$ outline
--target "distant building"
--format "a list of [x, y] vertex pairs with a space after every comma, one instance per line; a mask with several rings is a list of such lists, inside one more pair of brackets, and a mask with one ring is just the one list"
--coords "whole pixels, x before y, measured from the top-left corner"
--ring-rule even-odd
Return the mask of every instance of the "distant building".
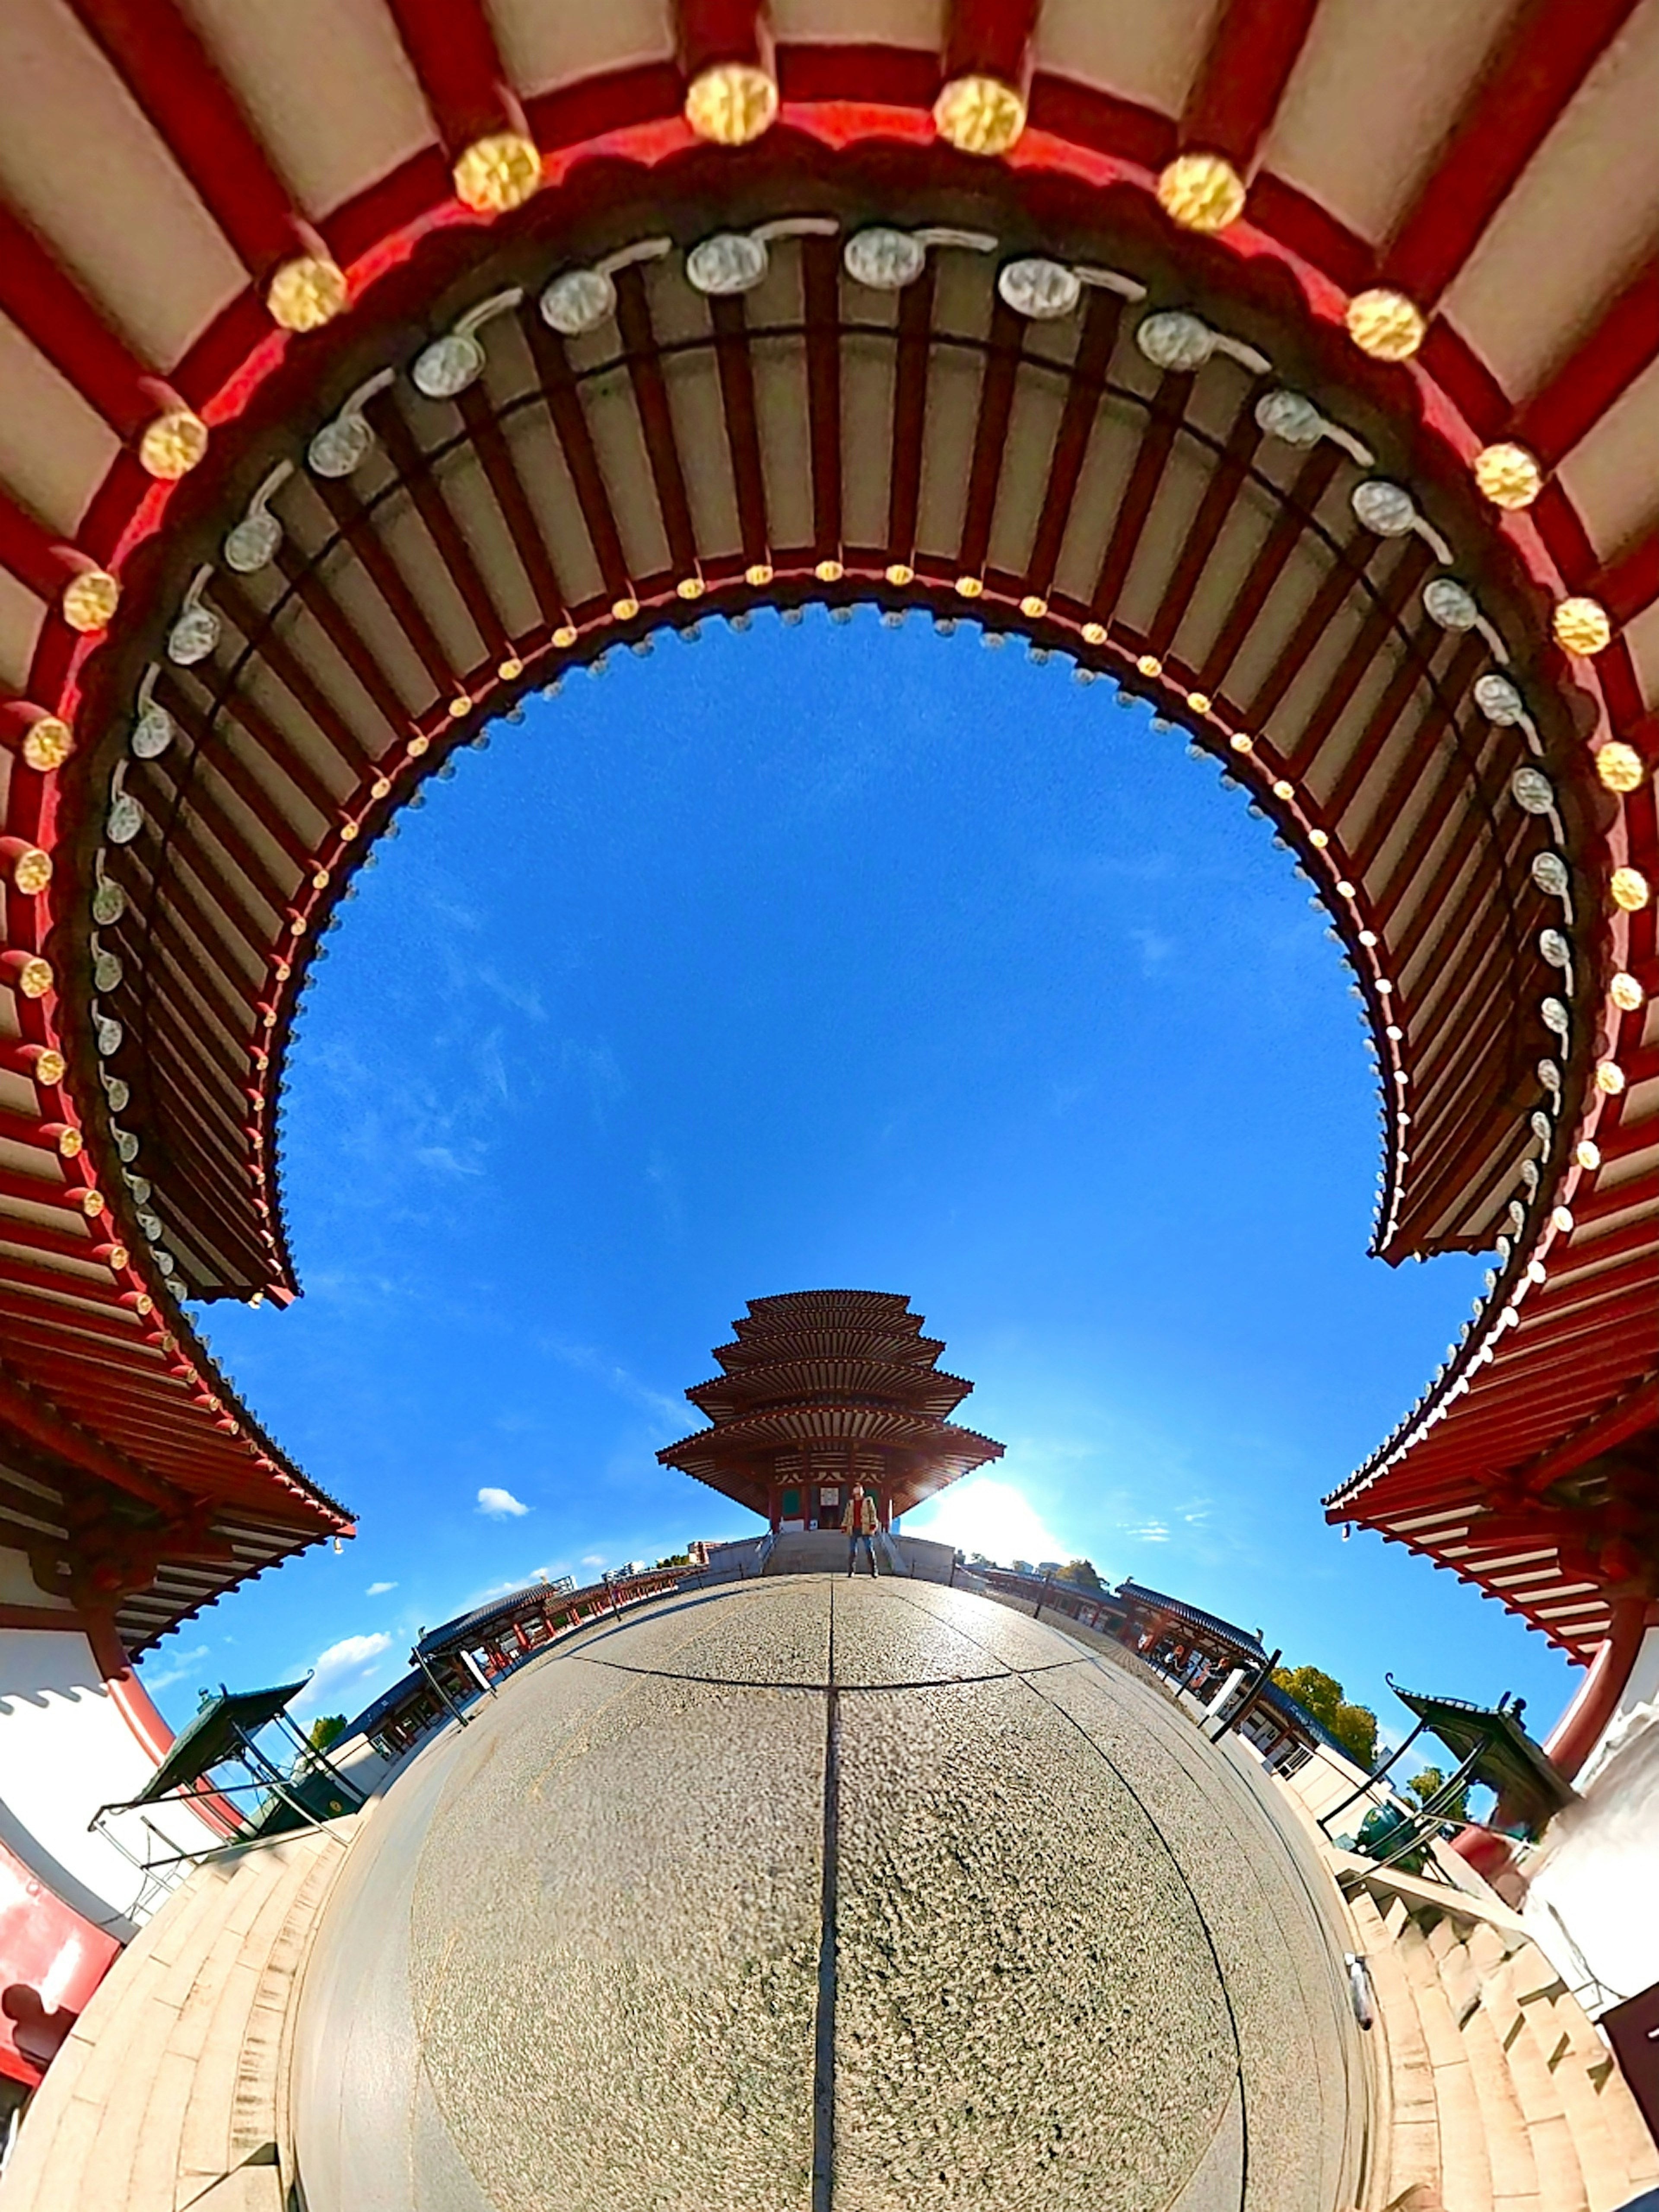
[[660, 1463], [678, 1468], [763, 1517], [774, 1530], [838, 1528], [854, 1482], [875, 1497], [883, 1528], [962, 1475], [1003, 1455], [1003, 1444], [952, 1424], [947, 1418], [974, 1386], [936, 1369], [944, 1343], [921, 1336], [923, 1322], [902, 1295], [856, 1291], [813, 1291], [754, 1299], [734, 1327], [735, 1341], [714, 1352], [723, 1374], [686, 1392], [711, 1425], [659, 1452]]

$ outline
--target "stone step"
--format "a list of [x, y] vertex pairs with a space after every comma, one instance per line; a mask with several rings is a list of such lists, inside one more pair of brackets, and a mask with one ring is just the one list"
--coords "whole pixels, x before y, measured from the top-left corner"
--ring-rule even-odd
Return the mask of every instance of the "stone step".
[[1446, 2212], [1494, 2212], [1494, 2189], [1483, 2114], [1463, 2039], [1439, 1972], [1439, 1962], [1423, 1928], [1410, 1919], [1399, 1933], [1395, 1947], [1413, 1997], [1430, 2057], [1439, 2125], [1442, 2201]]
[[1394, 1935], [1376, 1900], [1363, 1889], [1346, 1899], [1351, 1918], [1370, 1972], [1378, 2015], [1373, 2033], [1382, 2037], [1386, 2106], [1378, 2163], [1382, 2172], [1371, 2200], [1380, 2206], [1409, 2205], [1416, 2212], [1437, 2212], [1441, 2203], [1441, 2164], [1438, 2112], [1434, 2094], [1433, 2070], [1409, 1983], [1395, 1950]]
[[199, 2201], [205, 2212], [281, 2212], [283, 2198], [277, 2145], [282, 2042], [289, 2002], [317, 1916], [344, 1858], [349, 1833], [311, 1832], [206, 1862], [117, 1962], [75, 2031], [82, 2046], [67, 2070], [54, 2063], [32, 2106], [0, 2192], [1, 2212], [173, 2212]]

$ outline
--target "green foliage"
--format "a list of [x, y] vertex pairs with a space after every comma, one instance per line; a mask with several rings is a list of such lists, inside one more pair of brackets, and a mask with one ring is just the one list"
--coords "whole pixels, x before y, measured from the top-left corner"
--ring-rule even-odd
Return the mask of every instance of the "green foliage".
[[661, 1570], [690, 1565], [690, 1553], [683, 1552], [658, 1559], [655, 1568]]
[[1072, 1559], [1060, 1568], [1055, 1579], [1069, 1583], [1091, 1590], [1100, 1591], [1104, 1586], [1091, 1560], [1084, 1558]]
[[1273, 1678], [1276, 1685], [1297, 1699], [1361, 1765], [1370, 1769], [1376, 1759], [1377, 1724], [1376, 1714], [1369, 1709], [1346, 1701], [1341, 1683], [1322, 1670], [1306, 1665], [1292, 1668], [1275, 1668]]
[[[1420, 1805], [1425, 1805], [1444, 1785], [1448, 1778], [1441, 1769], [1432, 1765], [1426, 1765], [1410, 1778], [1406, 1787]], [[1468, 1816], [1468, 1790], [1467, 1785], [1456, 1794], [1443, 1816], [1449, 1820], [1462, 1820]]]
[[347, 1725], [347, 1717], [343, 1715], [320, 1717], [313, 1722], [307, 1739], [313, 1749], [325, 1751], [343, 1735]]

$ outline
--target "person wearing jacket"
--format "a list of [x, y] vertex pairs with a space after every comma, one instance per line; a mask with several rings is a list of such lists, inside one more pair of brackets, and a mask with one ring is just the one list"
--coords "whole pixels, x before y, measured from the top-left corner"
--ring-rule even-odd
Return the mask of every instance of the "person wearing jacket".
[[872, 1540], [879, 1522], [874, 1498], [866, 1492], [861, 1484], [854, 1484], [842, 1519], [842, 1529], [849, 1535], [848, 1577], [854, 1572], [860, 1546], [863, 1546], [872, 1578], [878, 1575]]

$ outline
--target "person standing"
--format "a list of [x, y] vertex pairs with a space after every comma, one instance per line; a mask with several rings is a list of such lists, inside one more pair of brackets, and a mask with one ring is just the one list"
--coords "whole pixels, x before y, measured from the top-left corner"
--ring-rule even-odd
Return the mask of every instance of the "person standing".
[[849, 1535], [848, 1577], [854, 1574], [860, 1545], [864, 1548], [872, 1578], [878, 1575], [873, 1549], [873, 1535], [879, 1523], [874, 1498], [866, 1493], [861, 1484], [854, 1484], [841, 1523], [843, 1531]]

